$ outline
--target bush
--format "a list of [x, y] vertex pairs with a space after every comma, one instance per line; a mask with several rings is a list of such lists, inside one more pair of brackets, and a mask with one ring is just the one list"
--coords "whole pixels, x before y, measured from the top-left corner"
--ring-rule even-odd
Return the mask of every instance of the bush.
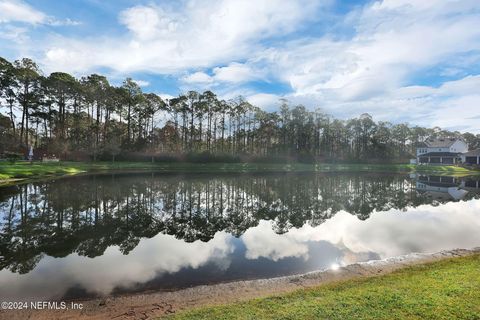
[[271, 163], [282, 164], [300, 162], [298, 163], [312, 164], [317, 162], [317, 159], [313, 155], [306, 153], [300, 153], [295, 155], [289, 156], [279, 155], [257, 156], [252, 157], [247, 161], [255, 163]]
[[228, 154], [212, 154], [207, 151], [199, 153], [189, 153], [185, 156], [185, 160], [188, 162], [199, 163], [210, 163], [214, 162], [221, 163], [236, 163], [241, 162], [240, 158], [239, 156], [235, 156]]
[[297, 160], [299, 163], [312, 164], [316, 162], [316, 160], [314, 156], [310, 154], [306, 153], [301, 153], [297, 155]]
[[248, 162], [257, 163], [272, 163], [283, 164], [291, 162], [293, 160], [285, 156], [275, 156], [269, 155], [271, 156], [255, 156], [248, 159]]
[[5, 152], [4, 155], [8, 162], [12, 164], [19, 160], [22, 160], [24, 157], [22, 153], [12, 152]]
[[154, 156], [154, 161], [157, 162], [168, 162], [166, 163], [173, 162], [177, 162], [179, 161], [179, 157], [177, 155], [171, 154], [160, 154]]

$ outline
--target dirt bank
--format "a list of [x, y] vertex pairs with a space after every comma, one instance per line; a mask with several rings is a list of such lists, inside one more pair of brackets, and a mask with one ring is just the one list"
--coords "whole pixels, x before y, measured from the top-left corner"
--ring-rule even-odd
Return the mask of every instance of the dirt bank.
[[435, 261], [442, 259], [480, 253], [480, 247], [472, 249], [458, 249], [429, 254], [413, 254], [375, 261], [354, 264], [334, 270], [317, 271], [306, 274], [259, 280], [241, 281], [205, 286], [201, 286], [170, 292], [162, 292], [130, 295], [83, 301], [76, 301], [84, 306], [82, 310], [23, 310], [13, 311], [0, 310], [0, 319], [129, 319], [152, 319], [160, 316], [196, 306], [226, 303], [253, 298], [292, 291], [299, 288], [316, 286], [338, 280], [345, 280], [360, 277], [380, 275], [386, 274], [406, 266]]

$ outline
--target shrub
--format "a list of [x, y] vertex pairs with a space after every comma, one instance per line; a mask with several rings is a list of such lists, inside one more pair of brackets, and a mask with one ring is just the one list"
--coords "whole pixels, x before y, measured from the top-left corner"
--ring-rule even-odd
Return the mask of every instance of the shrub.
[[276, 156], [270, 155], [268, 156], [254, 156], [248, 159], [248, 162], [257, 163], [272, 163], [283, 164], [291, 162], [293, 160], [285, 156], [275, 155]]
[[8, 152], [8, 151], [4, 153], [5, 157], [6, 158], [8, 162], [12, 163], [12, 164], [19, 160], [22, 160], [24, 157], [22, 153], [12, 152]]
[[301, 163], [311, 164], [316, 162], [316, 161], [315, 157], [311, 154], [307, 153], [301, 153], [296, 156], [298, 162]]
[[189, 153], [185, 156], [185, 160], [188, 162], [199, 163], [210, 163], [214, 162], [227, 163], [236, 163], [241, 162], [240, 158], [241, 157], [228, 154], [214, 154], [210, 153], [207, 151], [199, 153]]

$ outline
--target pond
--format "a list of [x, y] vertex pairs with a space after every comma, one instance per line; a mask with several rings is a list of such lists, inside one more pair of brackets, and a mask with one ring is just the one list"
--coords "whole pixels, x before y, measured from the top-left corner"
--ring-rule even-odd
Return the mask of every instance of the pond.
[[480, 178], [470, 177], [465, 178], [371, 173], [365, 174], [187, 174], [135, 173], [131, 174], [102, 174], [71, 177], [0, 188], [0, 299], [12, 301], [16, 299], [73, 299], [152, 290], [170, 290], [203, 284], [289, 275], [416, 252], [435, 252], [446, 249], [480, 246]]

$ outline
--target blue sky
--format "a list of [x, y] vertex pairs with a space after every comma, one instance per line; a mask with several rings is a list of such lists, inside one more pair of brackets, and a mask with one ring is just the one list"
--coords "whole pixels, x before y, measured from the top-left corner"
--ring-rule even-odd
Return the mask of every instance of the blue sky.
[[432, 126], [480, 133], [480, 2], [476, 0], [395, 0], [373, 1], [309, 0], [217, 0], [137, 1], [73, 0], [67, 1], [45, 0], [0, 0], [0, 55], [11, 60], [26, 57], [34, 58], [47, 74], [54, 71], [66, 71], [78, 76], [99, 72], [108, 76], [111, 83], [118, 84], [126, 77], [134, 77], [146, 92], [155, 92], [167, 98], [188, 90], [212, 90], [225, 100], [242, 94], [251, 102], [267, 110], [276, 110], [279, 98], [286, 98], [293, 104], [301, 103], [311, 109], [320, 107], [336, 117], [349, 118], [368, 112], [378, 120]]

